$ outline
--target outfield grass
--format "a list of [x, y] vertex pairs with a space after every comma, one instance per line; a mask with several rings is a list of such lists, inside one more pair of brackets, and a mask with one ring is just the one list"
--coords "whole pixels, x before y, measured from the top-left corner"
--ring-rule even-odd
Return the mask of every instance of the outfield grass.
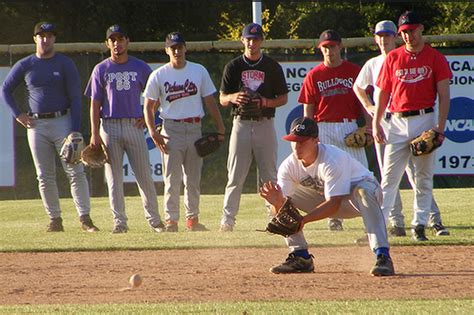
[[[81, 231], [77, 216], [71, 199], [61, 199], [65, 233], [45, 233], [48, 220], [40, 200], [0, 201], [0, 252], [37, 252], [117, 250], [211, 248], [228, 247], [285, 247], [282, 238], [255, 231], [266, 226], [267, 216], [261, 199], [255, 194], [243, 195], [236, 228], [233, 233], [218, 233], [223, 195], [204, 195], [201, 199], [201, 222], [207, 225], [212, 231], [201, 233], [184, 232], [184, 219], [180, 220], [180, 232], [159, 234], [152, 232], [145, 223], [140, 197], [127, 197], [126, 202], [130, 231], [126, 234], [110, 234], [113, 224], [107, 198], [92, 198], [92, 218], [102, 232], [96, 233], [85, 233]], [[441, 314], [448, 312], [458, 314], [474, 314], [474, 300], [469, 300], [355, 301], [251, 302], [184, 304], [57, 305], [30, 305], [12, 306], [0, 305], [0, 313], [152, 313], [179, 314], [188, 313], [211, 314], [331, 314], [336, 313], [355, 314]], [[474, 245], [474, 217], [473, 213], [474, 189], [435, 189], [435, 197], [441, 210], [444, 224], [449, 228], [451, 235], [446, 237], [430, 237], [430, 241], [421, 244], [412, 242], [408, 237], [391, 239], [392, 246], [415, 245]], [[326, 220], [309, 224], [304, 228], [310, 247], [323, 246], [353, 246], [354, 239], [362, 236], [364, 231], [361, 218], [344, 221], [345, 233], [332, 233], [327, 230]], [[413, 196], [412, 191], [404, 190], [401, 195], [405, 207], [406, 225], [409, 226], [412, 215], [411, 207]], [[159, 196], [160, 212], [162, 213], [162, 196]]]

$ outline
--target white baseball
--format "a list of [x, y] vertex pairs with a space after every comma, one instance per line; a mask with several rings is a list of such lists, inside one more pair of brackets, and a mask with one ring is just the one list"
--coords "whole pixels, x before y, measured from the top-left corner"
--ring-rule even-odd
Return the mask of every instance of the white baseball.
[[142, 277], [138, 274], [134, 274], [129, 278], [129, 282], [132, 288], [136, 288], [140, 286], [141, 285], [143, 281]]

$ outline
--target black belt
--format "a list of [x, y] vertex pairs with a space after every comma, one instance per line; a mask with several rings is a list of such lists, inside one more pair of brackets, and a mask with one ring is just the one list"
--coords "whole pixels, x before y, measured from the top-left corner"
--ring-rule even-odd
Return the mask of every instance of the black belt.
[[68, 109], [65, 109], [65, 110], [53, 112], [43, 113], [36, 113], [28, 112], [27, 115], [32, 118], [35, 119], [47, 119], [60, 117], [65, 115], [68, 113]]
[[241, 120], [246, 120], [259, 121], [265, 119], [270, 119], [274, 117], [272, 116], [249, 116], [235, 115], [235, 117], [240, 117]]
[[[425, 108], [425, 109], [409, 111], [397, 112], [392, 113], [390, 114], [396, 117], [403, 118], [412, 116], [416, 116], [429, 113], [434, 112], [434, 108], [432, 107], [428, 108]], [[386, 117], [388, 116], [385, 117], [388, 119], [390, 119]]]

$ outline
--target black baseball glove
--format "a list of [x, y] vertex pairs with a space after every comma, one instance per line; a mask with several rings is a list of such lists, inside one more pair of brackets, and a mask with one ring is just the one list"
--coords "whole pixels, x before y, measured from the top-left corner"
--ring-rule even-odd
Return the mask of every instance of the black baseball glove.
[[238, 109], [238, 114], [245, 117], [259, 118], [262, 117], [262, 99], [259, 93], [250, 89], [246, 87], [244, 87], [240, 90], [243, 91], [248, 95], [249, 99], [249, 101], [245, 104], [239, 106]]
[[292, 203], [289, 197], [283, 205], [278, 211], [276, 215], [271, 219], [267, 226], [265, 231], [269, 232], [273, 234], [278, 234], [287, 237], [299, 231], [303, 217]]
[[216, 151], [217, 151], [220, 146], [221, 143], [218, 138], [219, 134], [220, 133], [208, 133], [196, 141], [194, 144], [196, 148], [197, 152], [200, 157], [204, 157]]
[[442, 134], [432, 129], [425, 131], [420, 135], [411, 141], [410, 146], [411, 151], [414, 156], [418, 156], [426, 154], [429, 154], [436, 149], [441, 146], [444, 140], [445, 136]]

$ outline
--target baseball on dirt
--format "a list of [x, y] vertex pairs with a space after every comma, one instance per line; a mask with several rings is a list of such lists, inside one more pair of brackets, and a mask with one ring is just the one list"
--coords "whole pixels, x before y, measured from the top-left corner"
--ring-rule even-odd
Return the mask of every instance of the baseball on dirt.
[[134, 274], [129, 278], [129, 282], [132, 288], [136, 288], [140, 286], [141, 285], [143, 281], [142, 277], [138, 274]]

